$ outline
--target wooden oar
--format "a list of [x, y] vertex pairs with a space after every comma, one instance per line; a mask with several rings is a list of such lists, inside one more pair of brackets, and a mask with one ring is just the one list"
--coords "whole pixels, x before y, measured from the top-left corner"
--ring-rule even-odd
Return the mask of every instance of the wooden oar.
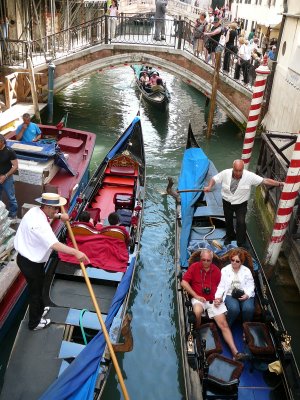
[[200, 192], [205, 190], [202, 188], [200, 189], [190, 189], [180, 190], [176, 190], [177, 193], [194, 192]]
[[166, 193], [161, 193], [164, 194], [168, 194], [172, 196], [176, 199], [179, 200], [179, 195], [180, 193], [195, 192], [201, 192], [205, 190], [203, 188], [195, 189], [173, 190], [175, 189], [171, 188], [173, 187], [174, 182], [172, 178], [170, 177], [168, 177], [168, 184], [166, 189]]
[[[80, 261], [80, 266], [88, 289], [95, 309], [106, 341], [113, 363], [120, 383], [122, 392], [125, 400], [130, 400], [121, 372], [117, 359], [110, 340], [109, 335], [107, 331], [106, 326], [102, 318], [101, 312], [91, 284], [88, 276], [86, 270], [84, 263]], [[69, 235], [72, 241], [73, 245], [75, 249], [79, 250], [69, 221], [66, 221], [66, 225], [68, 230]], [[61, 206], [61, 213], [65, 213], [64, 206]]]

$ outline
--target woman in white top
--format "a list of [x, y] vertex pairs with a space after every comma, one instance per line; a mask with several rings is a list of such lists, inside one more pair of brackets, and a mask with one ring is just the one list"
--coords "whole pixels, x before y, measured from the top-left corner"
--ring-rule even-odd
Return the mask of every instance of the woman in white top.
[[[245, 258], [245, 254], [239, 249], [231, 251], [231, 264], [224, 267], [221, 271], [221, 279], [214, 297], [220, 302], [225, 301], [225, 304], [228, 310], [227, 319], [229, 326], [231, 326], [237, 318], [241, 311], [243, 322], [248, 322], [252, 320], [254, 313], [254, 299], [255, 293], [254, 280], [251, 272], [249, 268], [243, 265]], [[239, 289], [239, 292], [234, 289]]]
[[119, 14], [118, 9], [118, 5], [116, 0], [112, 0], [112, 3], [110, 7], [109, 8], [109, 17], [110, 15], [109, 22], [110, 27], [109, 31], [110, 35], [110, 39], [115, 37], [116, 33], [117, 18]]

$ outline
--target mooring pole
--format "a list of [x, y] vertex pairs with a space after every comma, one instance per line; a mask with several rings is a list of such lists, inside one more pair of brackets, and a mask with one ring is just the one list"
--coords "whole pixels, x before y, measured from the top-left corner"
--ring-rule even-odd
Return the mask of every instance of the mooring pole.
[[285, 182], [280, 198], [275, 222], [270, 242], [268, 246], [267, 252], [264, 263], [266, 265], [274, 266], [278, 258], [289, 223], [298, 194], [300, 186], [300, 133], [298, 133], [297, 138], [290, 163]]
[[260, 114], [268, 75], [271, 73], [267, 65], [267, 56], [265, 56], [262, 64], [256, 70], [256, 76], [250, 108], [249, 113], [245, 134], [242, 153], [242, 160], [244, 161], [244, 165], [245, 169], [248, 169], [251, 158], [254, 141], [258, 123]]
[[216, 52], [215, 55], [215, 68], [213, 77], [212, 88], [211, 96], [210, 101], [210, 105], [208, 118], [207, 127], [207, 137], [209, 138], [211, 135], [214, 114], [216, 102], [217, 91], [219, 79], [219, 73], [221, 61], [221, 52]]
[[54, 81], [54, 73], [55, 67], [54, 63], [50, 62], [48, 66], [48, 123], [52, 123], [53, 121], [53, 99]]
[[29, 75], [30, 84], [32, 97], [33, 105], [34, 109], [34, 113], [36, 120], [40, 123], [41, 121], [39, 107], [38, 102], [38, 98], [36, 88], [35, 78], [34, 71], [31, 58], [29, 56], [27, 59], [27, 63]]

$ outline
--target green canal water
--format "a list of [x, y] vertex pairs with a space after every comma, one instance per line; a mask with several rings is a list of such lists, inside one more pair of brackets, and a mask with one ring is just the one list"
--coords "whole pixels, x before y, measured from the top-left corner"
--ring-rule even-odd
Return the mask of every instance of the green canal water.
[[[129, 124], [140, 108], [144, 137], [147, 163], [146, 198], [140, 254], [129, 307], [133, 316], [132, 327], [134, 345], [133, 352], [117, 355], [130, 397], [136, 400], [176, 400], [183, 399], [183, 390], [174, 285], [174, 201], [164, 194], [168, 176], [173, 177], [176, 183], [185, 145], [189, 120], [200, 144], [219, 170], [230, 167], [234, 159], [240, 158], [244, 136], [221, 109], [217, 109], [214, 121], [214, 132], [208, 141], [204, 132], [207, 116], [204, 97], [197, 91], [170, 74], [163, 73], [171, 94], [171, 102], [168, 111], [164, 113], [154, 109], [140, 100], [136, 91], [131, 67], [122, 67], [94, 74], [69, 86], [55, 97], [55, 109], [54, 122], [59, 121], [65, 111], [69, 112], [68, 126], [84, 130], [93, 131], [98, 135], [90, 169], [94, 170], [120, 134]], [[251, 202], [248, 214], [248, 227], [259, 256], [263, 255], [266, 241]], [[299, 309], [290, 304], [284, 305], [284, 316], [287, 320], [288, 329], [294, 337], [300, 334], [300, 329], [292, 321], [299, 316]], [[120, 387], [112, 373], [104, 394], [104, 399], [117, 400], [122, 398]], [[16, 327], [10, 333], [0, 347], [8, 353]], [[251, 167], [255, 168], [259, 147], [257, 140]], [[2, 374], [5, 367], [7, 355], [1, 356]], [[295, 348], [299, 360], [299, 349]]]

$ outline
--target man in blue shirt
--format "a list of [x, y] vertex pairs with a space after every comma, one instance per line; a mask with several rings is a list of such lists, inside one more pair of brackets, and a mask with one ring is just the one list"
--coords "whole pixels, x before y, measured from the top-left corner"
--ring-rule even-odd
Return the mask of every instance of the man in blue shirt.
[[30, 115], [26, 112], [23, 116], [23, 124], [20, 125], [16, 130], [16, 139], [22, 142], [34, 142], [38, 141], [41, 137], [41, 131], [39, 127], [34, 123], [30, 121]]
[[271, 50], [268, 52], [268, 58], [273, 61], [275, 60], [276, 50], [276, 46], [272, 46]]

